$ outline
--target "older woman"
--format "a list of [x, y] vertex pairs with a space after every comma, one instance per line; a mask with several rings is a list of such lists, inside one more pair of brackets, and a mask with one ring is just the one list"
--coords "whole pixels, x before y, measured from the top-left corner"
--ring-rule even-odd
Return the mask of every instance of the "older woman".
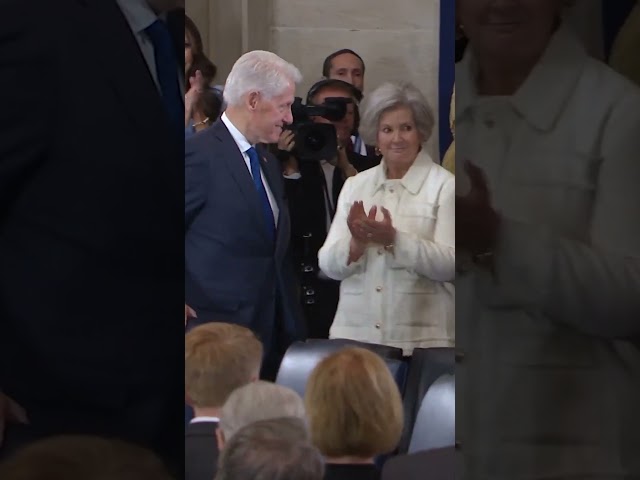
[[640, 477], [640, 381], [640, 295], [640, 200], [640, 90], [589, 54], [563, 23], [563, 3], [558, 0], [524, 0], [498, 3], [492, 0], [458, 0], [458, 10], [470, 45], [456, 72], [456, 159], [465, 161], [457, 166], [456, 243], [458, 257], [470, 259], [465, 274], [456, 278], [457, 312], [457, 346], [465, 350], [464, 362], [456, 368], [458, 388], [462, 389], [457, 427], [469, 478], [521, 479], [580, 478], [607, 479]]
[[455, 185], [454, 176], [432, 161], [424, 146], [431, 134], [434, 121], [432, 112], [426, 100], [419, 90], [410, 84], [388, 84], [382, 86], [368, 96], [360, 130], [366, 142], [373, 141], [383, 156], [380, 165], [348, 179], [340, 194], [336, 215], [327, 238], [319, 253], [319, 266], [327, 276], [341, 281], [339, 306], [330, 332], [331, 337], [339, 337], [400, 347], [409, 356], [414, 347], [451, 346], [454, 342], [454, 288], [452, 283], [455, 273]]
[[374, 457], [394, 451], [399, 441], [403, 427], [403, 409], [401, 397], [396, 383], [383, 359], [371, 351], [356, 347], [349, 347], [341, 350], [323, 359], [312, 372], [306, 386], [305, 403], [313, 442], [326, 458], [326, 469], [325, 480], [377, 480], [381, 475], [374, 463]]

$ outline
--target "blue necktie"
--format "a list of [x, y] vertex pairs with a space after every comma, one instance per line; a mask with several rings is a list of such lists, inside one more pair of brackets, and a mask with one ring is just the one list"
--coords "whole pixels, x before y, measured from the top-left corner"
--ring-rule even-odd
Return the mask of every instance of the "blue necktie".
[[160, 86], [163, 102], [171, 122], [178, 128], [181, 135], [184, 135], [184, 102], [180, 88], [178, 77], [179, 66], [173, 40], [166, 24], [159, 19], [145, 29], [153, 45], [157, 75]]
[[267, 228], [267, 233], [272, 240], [275, 239], [275, 228], [274, 217], [266, 190], [261, 177], [260, 162], [258, 153], [254, 147], [250, 147], [246, 152], [250, 159], [250, 168], [254, 184], [259, 196], [263, 213]]

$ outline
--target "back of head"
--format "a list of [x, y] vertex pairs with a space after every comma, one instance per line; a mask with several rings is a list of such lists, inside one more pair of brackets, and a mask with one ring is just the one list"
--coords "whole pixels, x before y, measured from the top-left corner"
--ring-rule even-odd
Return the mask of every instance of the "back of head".
[[398, 444], [403, 427], [403, 410], [401, 398], [397, 385], [384, 360], [374, 352], [358, 347], [348, 347], [328, 356], [319, 363], [311, 374], [306, 387], [305, 402], [313, 443], [328, 457], [342, 457], [346, 456], [368, 458], [392, 451]]
[[82, 435], [51, 437], [33, 444], [19, 451], [0, 465], [0, 478], [15, 480], [172, 480], [162, 462], [151, 452], [141, 447], [120, 441]]
[[220, 423], [220, 428], [228, 441], [235, 433], [245, 426], [258, 421], [284, 417], [293, 417], [306, 421], [304, 403], [301, 397], [294, 391], [286, 387], [265, 381], [257, 381], [239, 388], [232, 392], [222, 409]]
[[321, 454], [306, 439], [306, 428], [303, 421], [297, 418], [279, 418], [252, 423], [238, 431], [232, 438], [223, 451], [219, 463], [219, 469], [215, 480], [322, 480], [324, 473], [324, 464]]
[[197, 326], [185, 335], [185, 390], [191, 404], [195, 407], [221, 407], [234, 390], [258, 378], [263, 354], [263, 348], [261, 343], [252, 331], [239, 325], [215, 322]]
[[271, 52], [256, 50], [242, 55], [236, 62], [227, 78], [223, 93], [225, 103], [229, 106], [241, 106], [244, 96], [252, 92], [258, 92], [270, 99], [279, 95], [286, 90], [289, 85], [294, 85], [301, 81], [302, 76], [298, 68]]

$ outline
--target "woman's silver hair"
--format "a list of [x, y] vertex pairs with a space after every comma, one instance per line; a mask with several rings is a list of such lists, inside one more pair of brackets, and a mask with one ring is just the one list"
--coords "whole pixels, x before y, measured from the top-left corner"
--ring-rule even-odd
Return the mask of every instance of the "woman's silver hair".
[[298, 418], [306, 422], [306, 413], [303, 400], [296, 392], [286, 387], [265, 381], [258, 381], [247, 384], [233, 391], [222, 408], [220, 423], [220, 428], [228, 441], [238, 430], [256, 421], [282, 417], [293, 417]]
[[270, 99], [283, 93], [290, 84], [296, 85], [302, 80], [302, 76], [298, 68], [271, 52], [255, 50], [242, 55], [236, 62], [227, 78], [223, 93], [226, 104], [230, 106], [238, 106], [242, 104], [243, 97], [252, 92], [259, 92]]
[[411, 109], [416, 128], [425, 143], [431, 136], [435, 122], [433, 112], [425, 96], [413, 84], [405, 82], [401, 83], [389, 83], [383, 84], [365, 98], [359, 132], [365, 142], [370, 145], [376, 145], [380, 119], [383, 113], [405, 106]]

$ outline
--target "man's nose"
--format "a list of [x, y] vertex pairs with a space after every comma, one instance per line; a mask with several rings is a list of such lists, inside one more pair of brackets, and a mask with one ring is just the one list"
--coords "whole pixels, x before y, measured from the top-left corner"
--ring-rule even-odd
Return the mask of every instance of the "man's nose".
[[289, 124], [293, 123], [293, 118], [291, 110], [289, 109], [286, 113], [284, 119], [283, 117], [283, 122], [287, 124]]

